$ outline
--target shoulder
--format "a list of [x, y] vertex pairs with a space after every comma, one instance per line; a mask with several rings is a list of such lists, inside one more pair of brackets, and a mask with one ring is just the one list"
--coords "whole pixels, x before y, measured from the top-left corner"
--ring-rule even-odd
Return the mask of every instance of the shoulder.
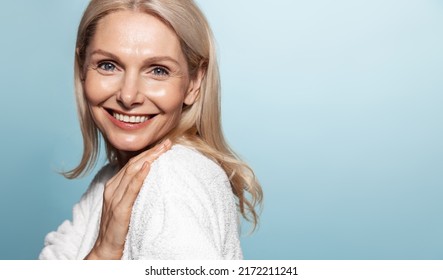
[[175, 144], [171, 149], [163, 154], [151, 165], [151, 169], [134, 204], [125, 251], [128, 258], [181, 259], [198, 259], [239, 258], [241, 253], [238, 237], [239, 224], [235, 198], [228, 178], [223, 169], [215, 162], [193, 148]]
[[174, 174], [179, 174], [187, 177], [190, 176], [203, 182], [209, 183], [214, 180], [228, 181], [225, 171], [215, 162], [195, 149], [193, 148], [182, 145], [174, 145], [171, 149], [161, 156], [158, 159], [155, 163], [158, 169], [157, 171], [161, 173], [168, 173], [169, 176], [174, 176]]
[[144, 184], [145, 191], [149, 192], [150, 200], [156, 197], [159, 201], [168, 202], [172, 204], [183, 204], [199, 208], [211, 208], [220, 210], [227, 205], [235, 206], [235, 201], [230, 182], [224, 170], [218, 164], [195, 149], [181, 145], [174, 145], [171, 149], [159, 157], [153, 164], [150, 172]]

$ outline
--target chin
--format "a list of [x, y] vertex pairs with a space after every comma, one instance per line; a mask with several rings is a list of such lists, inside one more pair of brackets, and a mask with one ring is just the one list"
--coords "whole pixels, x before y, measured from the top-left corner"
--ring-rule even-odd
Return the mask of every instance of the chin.
[[125, 139], [121, 137], [111, 137], [109, 138], [108, 139], [109, 143], [116, 149], [123, 152], [140, 152], [145, 150], [156, 144], [158, 140], [159, 139], [155, 138], [149, 139], [152, 137], [129, 137], [132, 139]]
[[112, 143], [111, 141], [111, 145], [116, 149], [123, 152], [133, 152], [142, 151], [151, 145], [148, 143], [145, 144], [147, 145], [140, 145], [140, 143]]

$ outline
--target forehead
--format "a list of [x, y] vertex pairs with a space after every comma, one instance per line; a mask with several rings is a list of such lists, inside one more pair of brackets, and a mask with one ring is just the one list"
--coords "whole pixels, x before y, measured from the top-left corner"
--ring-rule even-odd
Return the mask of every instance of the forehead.
[[88, 49], [104, 49], [107, 51], [122, 55], [155, 56], [171, 56], [175, 58], [183, 58], [183, 54], [181, 50], [180, 42], [174, 31], [167, 25], [156, 17], [147, 13], [131, 11], [117, 11], [106, 16], [99, 21], [94, 35], [89, 45]]

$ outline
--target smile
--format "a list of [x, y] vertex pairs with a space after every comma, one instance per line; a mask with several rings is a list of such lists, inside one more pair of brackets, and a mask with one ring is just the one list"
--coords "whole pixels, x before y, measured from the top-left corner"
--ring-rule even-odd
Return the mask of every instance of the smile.
[[122, 122], [131, 123], [141, 123], [145, 122], [150, 119], [150, 116], [142, 115], [138, 116], [130, 115], [132, 116], [116, 113], [117, 112], [113, 112], [112, 114], [114, 118]]

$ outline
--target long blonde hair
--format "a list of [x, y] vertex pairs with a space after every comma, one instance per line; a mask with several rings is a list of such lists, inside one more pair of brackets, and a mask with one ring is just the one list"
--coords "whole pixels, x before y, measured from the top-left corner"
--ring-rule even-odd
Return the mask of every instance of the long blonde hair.
[[[84, 94], [82, 82], [83, 70], [86, 57], [86, 50], [94, 34], [98, 22], [107, 15], [116, 11], [129, 10], [147, 13], [155, 16], [173, 29], [179, 38], [182, 50], [187, 60], [190, 76], [197, 75], [199, 69], [203, 69], [205, 73], [201, 86], [199, 97], [194, 104], [184, 108], [179, 123], [168, 136], [173, 142], [191, 146], [215, 161], [223, 168], [229, 177], [232, 189], [238, 200], [238, 206], [243, 217], [252, 222], [255, 228], [258, 222], [259, 216], [254, 207], [261, 203], [263, 195], [262, 190], [251, 168], [238, 157], [227, 144], [222, 133], [220, 111], [220, 80], [217, 60], [212, 32], [204, 15], [192, 0], [92, 0], [86, 9], [80, 23], [77, 36], [75, 62], [75, 91], [84, 147], [81, 161], [77, 167], [63, 174], [68, 178], [76, 178], [90, 171], [95, 166], [98, 156], [100, 144], [100, 133], [91, 116]], [[107, 157], [110, 163], [117, 162], [118, 151], [104, 138]], [[250, 199], [246, 198], [246, 193], [249, 193]]]

